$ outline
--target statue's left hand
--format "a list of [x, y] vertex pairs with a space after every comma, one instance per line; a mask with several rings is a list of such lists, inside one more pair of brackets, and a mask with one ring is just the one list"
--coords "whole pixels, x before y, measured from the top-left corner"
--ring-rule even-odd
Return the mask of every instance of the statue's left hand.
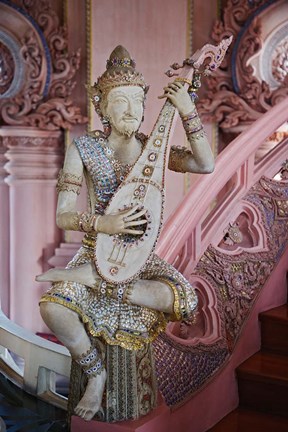
[[165, 98], [169, 99], [178, 110], [181, 117], [186, 115], [195, 109], [195, 105], [192, 101], [186, 89], [182, 83], [178, 81], [173, 82], [168, 84], [168, 86], [164, 88], [164, 94], [158, 97], [160, 98], [158, 99]]

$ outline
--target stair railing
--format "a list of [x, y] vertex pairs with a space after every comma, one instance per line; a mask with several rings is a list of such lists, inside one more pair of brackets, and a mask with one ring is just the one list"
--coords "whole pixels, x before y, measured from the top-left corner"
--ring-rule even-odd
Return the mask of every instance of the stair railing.
[[288, 98], [285, 98], [255, 121], [250, 127], [239, 135], [217, 158], [213, 174], [205, 175], [197, 175], [197, 179], [177, 209], [165, 223], [156, 252], [164, 259], [172, 264], [188, 278], [200, 258], [210, 243], [223, 239], [223, 231], [236, 214], [237, 208], [236, 204], [255, 183], [263, 176], [273, 177], [281, 167], [281, 162], [288, 158], [288, 138], [284, 139], [276, 145], [259, 160], [257, 156], [257, 152], [266, 140], [281, 126], [285, 125], [288, 119]]
[[[9, 320], [0, 309], [0, 369], [8, 379], [30, 394], [34, 395], [43, 400], [61, 408], [66, 409], [67, 405], [67, 398], [63, 396], [56, 391], [56, 382], [57, 374], [67, 377], [70, 377], [70, 354], [66, 348], [58, 344], [46, 340], [38, 336]], [[11, 356], [10, 352], [15, 354], [24, 360], [24, 369], [20, 368], [13, 357]]]
[[[288, 118], [288, 97], [266, 113], [238, 137], [217, 157], [214, 174], [205, 176], [198, 176], [197, 180], [177, 210], [168, 220], [163, 228], [161, 238], [157, 248], [157, 253], [165, 259], [176, 266], [181, 272], [188, 276], [207, 247], [214, 238], [223, 238], [223, 228], [233, 216], [233, 207], [239, 198], [263, 175], [272, 176], [279, 171], [279, 163], [288, 157], [288, 139], [284, 140], [267, 153], [261, 160], [257, 161], [256, 153], [266, 138], [272, 135]], [[37, 336], [14, 323], [7, 318], [0, 309], [0, 368], [10, 380], [28, 392], [56, 406], [64, 408], [68, 400], [56, 392], [55, 373], [69, 377], [70, 371], [70, 356], [66, 348]], [[23, 358], [25, 370], [21, 371], [11, 356], [10, 351]], [[220, 200], [214, 199], [221, 196]]]

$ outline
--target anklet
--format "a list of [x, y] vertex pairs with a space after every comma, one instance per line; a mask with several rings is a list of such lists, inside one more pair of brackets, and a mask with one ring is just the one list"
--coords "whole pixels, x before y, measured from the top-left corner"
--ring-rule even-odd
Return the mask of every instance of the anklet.
[[85, 374], [89, 376], [95, 376], [100, 375], [102, 371], [104, 368], [104, 366], [96, 348], [91, 347], [87, 352], [77, 358], [74, 359], [79, 365], [82, 369]]

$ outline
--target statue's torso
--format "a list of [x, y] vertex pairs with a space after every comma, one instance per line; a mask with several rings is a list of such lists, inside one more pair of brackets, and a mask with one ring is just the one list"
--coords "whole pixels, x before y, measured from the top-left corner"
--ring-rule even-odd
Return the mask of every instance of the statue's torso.
[[[114, 157], [113, 152], [108, 145], [107, 137], [100, 131], [95, 131], [93, 136], [88, 135], [77, 138], [74, 142], [80, 154], [85, 170], [86, 179], [88, 190], [90, 210], [97, 213], [103, 214], [110, 200], [117, 189], [131, 169], [132, 165], [126, 164], [122, 164]], [[141, 140], [142, 146], [144, 140], [141, 135]]]

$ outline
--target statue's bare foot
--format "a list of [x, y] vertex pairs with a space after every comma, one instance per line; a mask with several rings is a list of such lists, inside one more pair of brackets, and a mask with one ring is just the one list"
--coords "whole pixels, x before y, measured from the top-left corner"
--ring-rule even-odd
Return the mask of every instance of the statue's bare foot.
[[91, 420], [98, 411], [100, 410], [107, 374], [104, 368], [100, 375], [98, 375], [95, 377], [91, 377], [88, 382], [85, 392], [75, 409], [75, 414], [87, 421]]
[[48, 270], [48, 271], [40, 275], [36, 276], [36, 281], [41, 282], [49, 282], [68, 281], [77, 282], [88, 286], [93, 287], [97, 281], [98, 277], [94, 267], [91, 263], [87, 263], [77, 267], [68, 269], [59, 269], [57, 268]]

